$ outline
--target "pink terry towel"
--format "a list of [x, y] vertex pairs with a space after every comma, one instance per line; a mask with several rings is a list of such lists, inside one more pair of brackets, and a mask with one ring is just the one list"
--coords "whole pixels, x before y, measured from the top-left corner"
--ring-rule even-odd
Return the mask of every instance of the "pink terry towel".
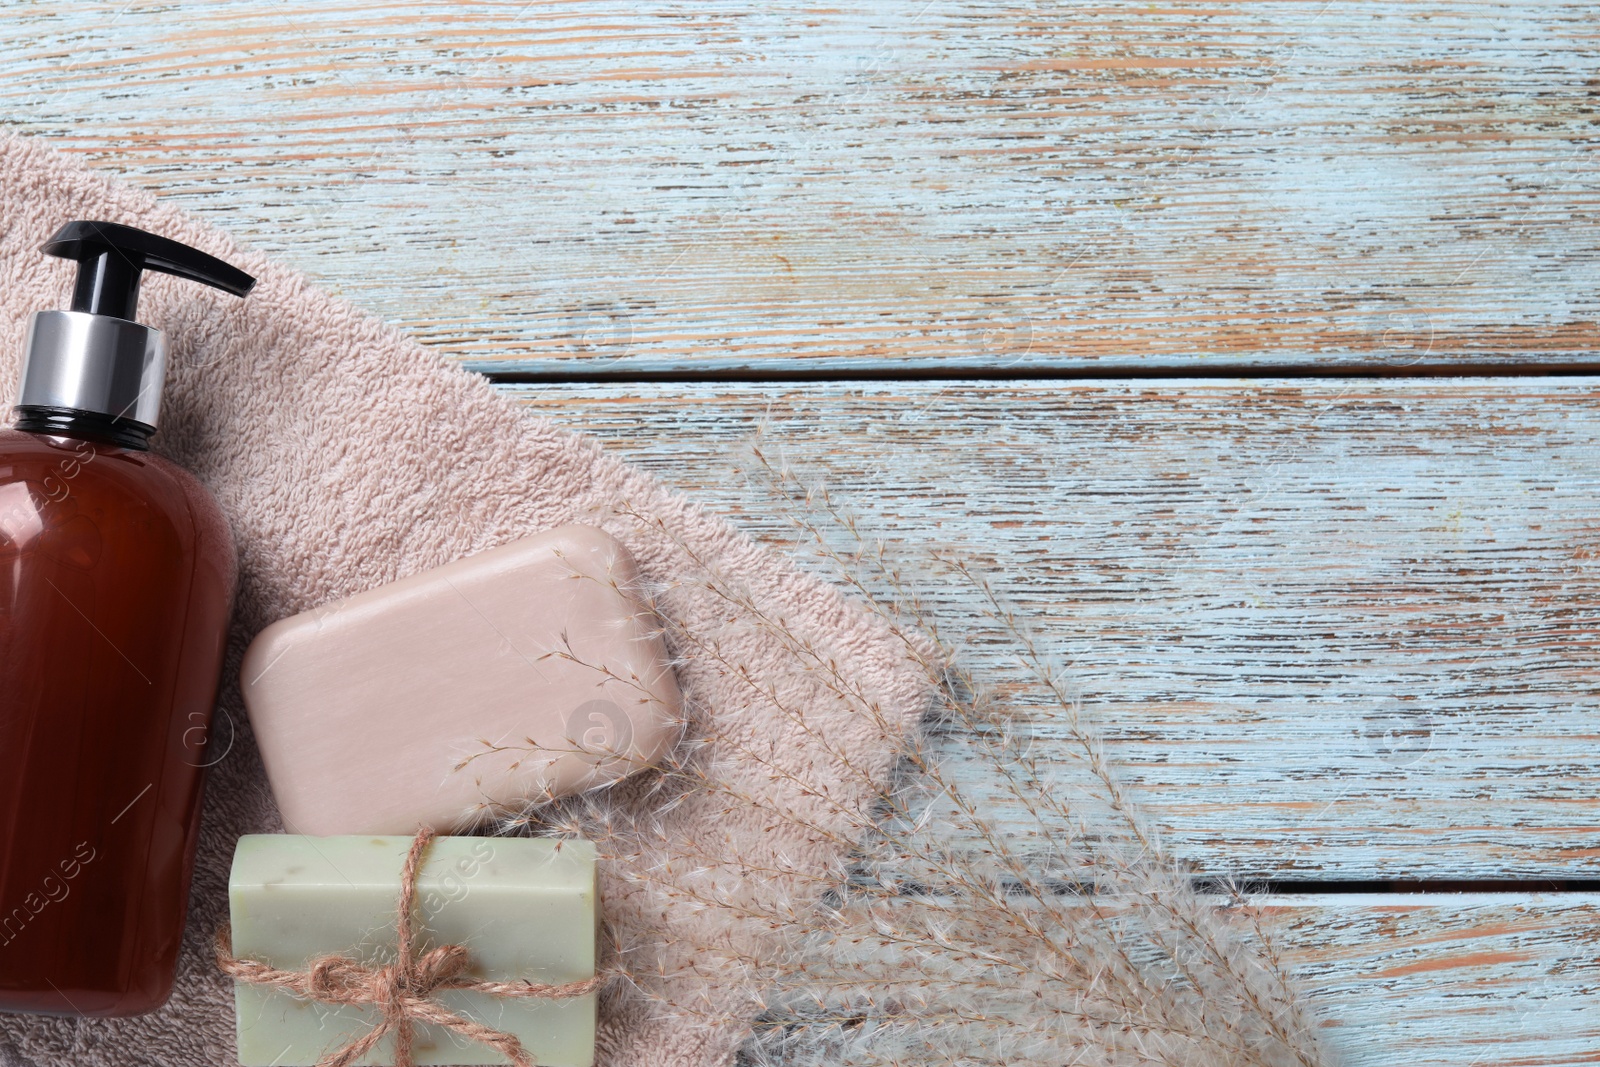
[[[215, 742], [237, 741], [211, 773], [178, 989], [164, 1010], [128, 1021], [0, 1017], [0, 1060], [12, 1065], [234, 1064], [232, 986], [213, 969], [208, 940], [225, 917], [228, 868], [238, 835], [282, 829], [237, 697], [236, 670], [243, 647], [265, 624], [292, 614], [566, 521], [596, 522], [627, 544], [656, 588], [669, 630], [697, 638], [679, 645], [679, 677], [694, 708], [690, 730], [706, 786], [667, 793], [644, 779], [606, 794], [599, 817], [608, 820], [602, 878], [613, 963], [626, 971], [602, 999], [602, 1064], [683, 1067], [728, 1063], [744, 1036], [755, 1001], [738, 961], [767, 958], [772, 931], [752, 903], [771, 898], [802, 899], [841, 869], [900, 740], [928, 701], [926, 673], [874, 617], [650, 477], [605, 453], [594, 440], [527, 415], [485, 383], [213, 228], [69, 161], [32, 139], [0, 136], [0, 401], [10, 404], [29, 313], [67, 305], [73, 267], [36, 251], [61, 222], [78, 218], [123, 222], [181, 240], [238, 264], [261, 280], [246, 301], [149, 275], [138, 318], [168, 332], [173, 361], [156, 449], [194, 472], [216, 494], [238, 541], [241, 583]], [[796, 656], [835, 660], [848, 685], [819, 685]]]

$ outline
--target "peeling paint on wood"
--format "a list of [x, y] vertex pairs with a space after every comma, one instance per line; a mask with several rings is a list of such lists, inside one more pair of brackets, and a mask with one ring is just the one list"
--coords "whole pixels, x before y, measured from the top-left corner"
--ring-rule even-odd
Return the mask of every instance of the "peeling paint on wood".
[[[505, 387], [531, 410], [588, 433], [765, 538], [787, 542], [794, 532], [769, 489], [740, 475], [739, 448], [765, 422], [768, 447], [851, 503], [866, 529], [908, 562], [919, 592], [954, 631], [984, 633], [976, 590], [925, 570], [933, 549], [968, 559], [990, 574], [1076, 684], [1176, 851], [1212, 873], [1299, 879], [1565, 879], [1600, 877], [1600, 573], [1593, 558], [1600, 529], [1600, 378], [1461, 381], [1060, 383], [692, 384]], [[973, 647], [974, 662], [1008, 685], [1015, 642], [998, 635]], [[1057, 712], [1034, 710], [1037, 743], [1069, 753]]]
[[825, 8], [791, 2], [436, 2], [28, 4], [0, 4], [0, 121], [46, 137], [224, 224], [437, 347], [480, 368], [617, 370], [1117, 367], [1586, 362], [1600, 346], [1600, 169], [1593, 165], [1600, 83], [1590, 5], [1343, 3], [1018, 4], [972, 0], [875, 0]]
[[1286, 897], [1276, 900], [1285, 960], [1297, 968], [1310, 995], [1310, 1005], [1348, 1067], [1532, 1067], [1600, 1062], [1600, 961], [1600, 899], [1588, 894], [1418, 894], [1393, 897]]

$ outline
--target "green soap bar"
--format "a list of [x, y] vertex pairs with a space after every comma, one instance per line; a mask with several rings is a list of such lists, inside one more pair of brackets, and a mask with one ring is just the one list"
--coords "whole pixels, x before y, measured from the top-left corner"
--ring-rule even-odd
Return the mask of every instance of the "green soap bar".
[[[417, 955], [443, 944], [459, 944], [470, 950], [472, 978], [562, 984], [588, 979], [595, 974], [598, 904], [594, 845], [586, 841], [518, 838], [439, 837], [432, 841], [418, 876], [414, 922]], [[252, 835], [239, 839], [229, 884], [234, 956], [297, 971], [313, 959], [334, 952], [374, 966], [393, 962], [400, 875], [411, 837]], [[379, 1015], [375, 1009], [331, 1006], [304, 1000], [274, 988], [236, 982], [239, 1060], [244, 1067], [307, 1066], [370, 1030]], [[565, 999], [499, 998], [471, 991], [447, 990], [434, 998], [451, 1010], [517, 1036], [540, 1067], [591, 1067], [594, 1058], [596, 995]], [[418, 1024], [414, 1052], [417, 1064], [506, 1064], [500, 1053], [441, 1028]], [[393, 1063], [392, 1033], [361, 1064]]]

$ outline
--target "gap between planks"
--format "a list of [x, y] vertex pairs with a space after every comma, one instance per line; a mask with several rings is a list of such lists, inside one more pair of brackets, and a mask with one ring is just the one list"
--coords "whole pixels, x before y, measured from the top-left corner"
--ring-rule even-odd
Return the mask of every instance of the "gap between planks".
[[1126, 364], [1021, 368], [967, 363], [955, 360], [904, 365], [868, 360], [845, 360], [793, 366], [732, 365], [723, 367], [710, 363], [652, 366], [637, 360], [616, 371], [585, 369], [579, 359], [543, 370], [500, 371], [492, 364], [463, 361], [462, 365], [497, 385], [694, 383], [717, 384], [960, 381], [994, 382], [1061, 381], [1093, 382], [1232, 379], [1241, 380], [1459, 379], [1468, 381], [1512, 377], [1582, 377], [1600, 374], [1599, 352], [1593, 360], [1552, 363], [1508, 361], [1465, 366], [1457, 362], [1388, 367], [1380, 363], [1319, 364], [1210, 362], [1205, 364], [1183, 363], [1160, 365]]

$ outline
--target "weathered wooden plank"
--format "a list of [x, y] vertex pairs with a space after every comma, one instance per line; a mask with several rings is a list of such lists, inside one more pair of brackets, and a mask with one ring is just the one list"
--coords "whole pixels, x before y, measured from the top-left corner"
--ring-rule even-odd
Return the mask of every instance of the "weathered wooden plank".
[[[1177, 852], [1210, 871], [1249, 877], [1368, 879], [1594, 878], [1600, 871], [1600, 575], [1594, 564], [1600, 519], [1600, 378], [1440, 381], [1069, 383], [666, 384], [505, 387], [531, 411], [591, 434], [760, 535], [782, 541], [795, 536], [780, 499], [737, 453], [764, 421], [766, 449], [826, 483], [909, 568], [908, 582], [956, 634], [973, 634], [972, 660], [1020, 700], [1031, 701], [1011, 665], [1016, 641], [992, 633], [977, 590], [931, 566], [933, 550], [973, 561], [1026, 616], [1044, 648], [1067, 672]], [[1072, 765], [1060, 707], [1029, 705], [1038, 745]], [[986, 769], [978, 760], [959, 772], [982, 790]], [[972, 760], [965, 744], [952, 740], [946, 759]]]
[[866, 0], [828, 7], [792, 0], [510, 0], [504, 3], [239, 2], [62, 4], [0, 3], [0, 122], [41, 135], [219, 221], [451, 355], [483, 368], [546, 370], [1088, 368], [1589, 361], [1598, 347], [1600, 170], [1593, 163], [1596, 45], [1592, 5], [1366, 2], [1013, 4], [988, 0]]
[[1408, 895], [1386, 897], [1285, 897], [1276, 902], [1290, 928], [1283, 938], [1284, 955], [1299, 971], [1311, 1004], [1347, 1066], [1529, 1067], [1600, 1062], [1600, 962], [1600, 898], [1586, 894], [1513, 895], [1509, 894]]
[[[1600, 961], [1600, 898], [1590, 894], [1497, 894], [1299, 895], [1272, 898], [1263, 917], [1287, 966], [1300, 977], [1307, 1007], [1337, 1062], [1346, 1067], [1540, 1067], [1600, 1062]], [[1004, 1034], [1004, 1025], [991, 1026], [996, 1036]]]

